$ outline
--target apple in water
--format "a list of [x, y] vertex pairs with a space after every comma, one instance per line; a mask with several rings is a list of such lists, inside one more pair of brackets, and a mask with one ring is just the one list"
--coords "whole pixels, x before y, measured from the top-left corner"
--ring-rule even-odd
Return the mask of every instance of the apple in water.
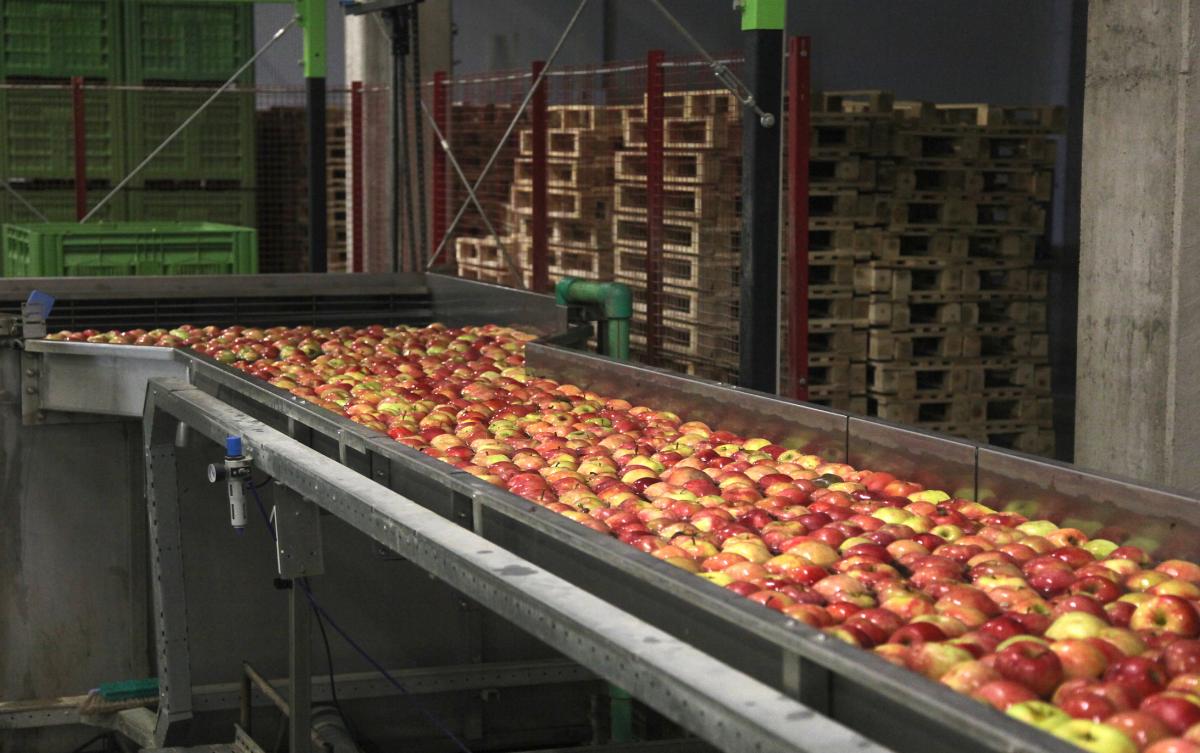
[[908, 668], [934, 681], [938, 680], [957, 665], [974, 660], [971, 654], [960, 648], [944, 643], [925, 642], [910, 645], [908, 655]]
[[1100, 677], [1108, 666], [1108, 660], [1104, 652], [1093, 643], [1085, 639], [1067, 639], [1050, 643], [1050, 648], [1058, 657], [1062, 665], [1064, 678], [1069, 680], [1078, 678], [1095, 679]]
[[1130, 629], [1158, 633], [1169, 633], [1186, 638], [1194, 638], [1200, 635], [1200, 615], [1190, 601], [1179, 596], [1171, 595], [1156, 595], [1136, 606], [1129, 623]]
[[1025, 723], [1046, 731], [1052, 731], [1070, 721], [1070, 717], [1060, 709], [1052, 704], [1039, 700], [1029, 700], [1012, 704], [1005, 709], [1006, 714]]
[[975, 699], [988, 704], [1000, 711], [1004, 711], [1014, 704], [1029, 701], [1036, 701], [1037, 697], [1034, 692], [1022, 684], [1006, 680], [997, 680], [986, 683], [971, 694]]
[[1133, 741], [1117, 728], [1100, 723], [1079, 719], [1073, 719], [1054, 727], [1050, 733], [1091, 753], [1137, 753], [1137, 749]]
[[998, 651], [995, 655], [995, 669], [1006, 679], [1023, 684], [1041, 697], [1047, 698], [1064, 678], [1063, 667], [1057, 655], [1047, 645], [1029, 640], [1020, 640]]
[[1181, 735], [1189, 728], [1200, 723], [1200, 698], [1176, 691], [1165, 691], [1148, 697], [1139, 705], [1139, 710], [1150, 714], [1162, 721], [1175, 735]]
[[1181, 639], [1173, 642], [1163, 650], [1162, 661], [1169, 677], [1174, 678], [1181, 675], [1200, 674], [1200, 640]]
[[1111, 663], [1104, 675], [1104, 680], [1125, 687], [1134, 694], [1138, 702], [1164, 689], [1167, 679], [1165, 672], [1157, 662], [1142, 656], [1128, 656]]
[[1138, 750], [1142, 750], [1157, 741], [1171, 736], [1170, 730], [1156, 717], [1143, 711], [1121, 711], [1103, 720], [1105, 724], [1121, 731], [1137, 746]]

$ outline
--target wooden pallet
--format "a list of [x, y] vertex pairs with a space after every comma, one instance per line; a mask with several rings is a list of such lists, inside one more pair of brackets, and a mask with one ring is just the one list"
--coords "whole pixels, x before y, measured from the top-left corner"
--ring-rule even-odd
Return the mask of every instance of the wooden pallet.
[[1046, 209], [1029, 201], [1000, 196], [984, 200], [942, 196], [924, 196], [920, 197], [894, 197], [891, 201], [890, 230], [911, 230], [953, 228], [970, 228], [1017, 231], [1039, 234], [1045, 229]]
[[828, 292], [810, 291], [808, 302], [808, 313], [810, 326], [825, 324], [835, 325], [840, 324], [847, 324], [854, 325], [858, 323], [856, 313], [856, 302], [852, 295], [852, 290], [848, 289]]
[[897, 331], [904, 331], [916, 326], [937, 325], [955, 325], [963, 322], [963, 304], [957, 301], [920, 301], [894, 300], [886, 298], [860, 298], [856, 299], [866, 308], [863, 314], [868, 326], [888, 328]]
[[[552, 218], [578, 220], [599, 223], [608, 223], [611, 215], [612, 200], [611, 193], [606, 190], [555, 188], [547, 187], [547, 216]], [[533, 188], [528, 186], [514, 185], [510, 190], [510, 207], [518, 214], [530, 216], [533, 212]]]
[[842, 253], [834, 251], [815, 251], [808, 254], [808, 282], [810, 290], [823, 291], [829, 291], [835, 288], [853, 292], [854, 276], [854, 259]]
[[[663, 180], [665, 184], [681, 183], [686, 184], [708, 184], [715, 183], [722, 178], [722, 162], [719, 155], [710, 151], [672, 151], [663, 154]], [[647, 157], [644, 148], [642, 151], [626, 150], [616, 151], [614, 158], [614, 176], [616, 180], [644, 183], [647, 179]]]
[[993, 299], [983, 299], [962, 303], [962, 321], [968, 325], [981, 324], [1024, 325], [1040, 329], [1045, 328], [1047, 322], [1046, 305], [1044, 301]]
[[[671, 150], [710, 150], [723, 149], [729, 142], [729, 123], [724, 116], [712, 116], [692, 117], [683, 116], [663, 118], [663, 148]], [[622, 145], [627, 149], [646, 149], [646, 119], [642, 118], [628, 118], [624, 123], [622, 131]]]
[[[732, 329], [722, 330], [706, 324], [690, 323], [664, 319], [658, 326], [660, 346], [663, 352], [679, 356], [689, 356], [705, 360], [711, 363], [719, 363], [723, 361], [736, 363], [737, 353], [737, 341], [736, 326]], [[643, 318], [635, 318], [631, 321], [630, 332], [630, 342], [642, 348], [646, 347], [646, 330], [647, 324]]]
[[[660, 289], [659, 300], [662, 317], [679, 321], [698, 323], [712, 321], [726, 324], [737, 320], [739, 308], [739, 292], [735, 290], [715, 293], [708, 293], [697, 290], [665, 285]], [[630, 286], [633, 297], [633, 310], [643, 315], [647, 312], [645, 275], [616, 274], [616, 280]]]
[[[583, 162], [571, 159], [547, 159], [547, 185], [552, 188], [587, 189], [605, 188], [613, 182], [613, 170], [611, 165], [605, 164], [603, 160]], [[518, 185], [525, 186], [533, 185], [533, 159], [526, 157], [516, 158], [514, 165], [514, 180]]]
[[886, 116], [890, 117], [893, 111], [894, 97], [892, 93], [882, 90], [847, 90], [823, 92], [817, 98], [817, 111], [824, 113], [865, 114]]
[[[727, 293], [736, 292], [740, 283], [740, 260], [732, 254], [721, 255], [715, 254], [707, 257], [663, 251], [660, 261], [663, 285], [711, 293]], [[615, 273], [622, 278], [645, 278], [646, 264], [646, 249], [644, 245], [629, 246], [618, 245], [615, 250]]]
[[988, 161], [1000, 163], [1053, 165], [1056, 158], [1056, 142], [1043, 136], [993, 133], [976, 128], [915, 128], [899, 130], [895, 133], [891, 148], [892, 154], [914, 160], [939, 161]]
[[887, 297], [893, 300], [907, 300], [915, 293], [928, 293], [937, 294], [960, 293], [968, 289], [964, 281], [977, 284], [977, 277], [967, 277], [964, 267], [953, 263], [937, 263], [941, 260], [931, 259], [937, 264], [926, 267], [897, 268], [877, 262], [861, 264], [854, 268], [855, 281], [854, 286], [856, 293], [863, 295], [873, 294]]
[[984, 420], [990, 424], [1000, 423], [1013, 424], [1035, 428], [1051, 428], [1053, 424], [1053, 401], [1049, 396], [1040, 397], [1015, 396], [1011, 397], [985, 397], [979, 400], [984, 413]]
[[880, 189], [893, 191], [897, 196], [915, 196], [956, 194], [966, 196], [1005, 196], [1030, 198], [1037, 201], [1049, 202], [1053, 188], [1053, 171], [1030, 166], [1014, 166], [992, 167], [977, 165], [948, 163], [916, 164], [898, 164], [881, 163], [877, 173], [876, 183]]
[[[457, 275], [465, 279], [475, 280], [510, 286], [515, 282], [510, 270], [479, 266], [468, 263], [459, 262], [457, 266]], [[521, 274], [521, 284], [527, 289], [532, 286], [532, 273], [524, 270]]]
[[[548, 242], [557, 246], [591, 250], [612, 249], [611, 231], [611, 224], [606, 222], [601, 224], [590, 221], [549, 218], [547, 224], [547, 234]], [[514, 214], [513, 218], [517, 236], [523, 241], [531, 241], [533, 237], [532, 228], [532, 217]]]
[[[548, 128], [546, 134], [547, 158], [596, 159], [611, 154], [619, 144], [617, 134], [578, 128]], [[524, 129], [519, 132], [519, 155], [525, 157], [533, 157], [533, 129]]]
[[1067, 121], [1065, 108], [1058, 106], [1003, 106], [969, 103], [948, 103], [934, 105], [934, 114], [937, 122], [944, 124], [982, 126], [997, 131], [1063, 132]]
[[903, 398], [881, 395], [868, 395], [868, 413], [889, 420], [912, 425], [976, 425], [981, 423], [984, 409], [983, 405], [972, 396], [945, 394], [934, 397], [913, 397]]
[[813, 114], [810, 126], [810, 151], [812, 157], [824, 157], [845, 156], [857, 154], [884, 155], [890, 150], [893, 137], [892, 124], [888, 121], [866, 120], [857, 116]]
[[1044, 297], [1048, 291], [1048, 271], [1043, 269], [1033, 269], [1022, 267], [993, 266], [989, 264], [985, 266], [967, 268], [964, 272], [964, 289], [981, 293], [1020, 293], [1035, 297]]
[[[674, 218], [664, 218], [662, 225], [662, 249], [666, 252], [700, 254], [707, 256], [715, 252], [739, 249], [738, 228], [703, 221]], [[613, 215], [613, 239], [616, 244], [631, 247], [645, 247], [648, 240], [648, 220], [643, 216], [618, 213]]]
[[1025, 328], [994, 325], [984, 325], [961, 334], [962, 355], [966, 357], [999, 358], [1025, 357], [1044, 359], [1048, 357], [1048, 335], [1043, 332], [1035, 332]]
[[877, 181], [877, 169], [880, 163], [876, 160], [868, 159], [855, 155], [837, 155], [825, 156], [819, 155], [810, 158], [809, 169], [810, 186], [815, 189], [875, 189]]
[[1051, 368], [1047, 362], [1024, 358], [1010, 359], [1001, 357], [982, 359], [971, 364], [969, 390], [981, 393], [997, 390], [1010, 389], [1020, 389], [1038, 395], [1050, 394], [1051, 386]]
[[878, 228], [820, 227], [809, 227], [808, 237], [810, 253], [830, 253], [849, 260], [869, 258], [877, 243]]
[[895, 231], [887, 230], [863, 237], [874, 238], [873, 254], [877, 259], [895, 261], [922, 258], [933, 258], [945, 260], [991, 259], [998, 258], [1032, 261], [1036, 247], [1036, 238], [1025, 233], [964, 232], [932, 232], [927, 230], [907, 231]]
[[[956, 327], [930, 326], [917, 328], [909, 332], [894, 332], [886, 330], [871, 330], [868, 340], [868, 358], [872, 361], [912, 361], [916, 359], [941, 359], [958, 358], [964, 356], [964, 332]], [[978, 339], [975, 344], [978, 351]]]
[[982, 437], [971, 437], [995, 446], [1048, 457], [1053, 457], [1057, 445], [1053, 429], [1032, 427], [1019, 423], [1002, 423], [996, 422], [981, 428]]
[[815, 188], [809, 192], [809, 228], [838, 227], [879, 224], [886, 221], [889, 215], [890, 203], [886, 195], [870, 193], [861, 193], [851, 190], [834, 190]]
[[590, 130], [616, 126], [620, 123], [620, 113], [606, 106], [576, 104], [574, 105], [547, 105], [547, 121], [549, 129], [567, 129]]
[[975, 374], [972, 366], [958, 361], [942, 359], [921, 359], [908, 362], [867, 362], [866, 367], [867, 388], [875, 395], [891, 395], [903, 398], [919, 397], [932, 394], [963, 393], [969, 392], [975, 381]]
[[[729, 193], [722, 193], [718, 186], [686, 185], [670, 185], [664, 184], [662, 202], [664, 217], [700, 220], [711, 220], [731, 225], [735, 220], [736, 208], [733, 198]], [[645, 183], [618, 183], [614, 189], [614, 205], [616, 211], [632, 215], [644, 215], [648, 213], [648, 193]]]
[[836, 324], [810, 323], [808, 341], [808, 349], [811, 357], [826, 355], [845, 355], [852, 359], [862, 359], [867, 350], [866, 330], [856, 330], [851, 324]]

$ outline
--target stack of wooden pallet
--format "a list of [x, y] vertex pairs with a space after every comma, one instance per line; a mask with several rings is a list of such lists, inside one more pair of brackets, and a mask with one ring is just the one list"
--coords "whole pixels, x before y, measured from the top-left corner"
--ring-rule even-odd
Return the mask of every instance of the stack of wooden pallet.
[[[662, 176], [664, 185], [661, 267], [662, 285], [657, 299], [661, 313], [658, 335], [660, 364], [687, 373], [727, 380], [736, 375], [740, 252], [738, 241], [738, 213], [740, 126], [737, 101], [725, 91], [668, 92], [664, 97]], [[635, 318], [631, 328], [634, 351], [644, 353], [647, 342], [646, 250], [648, 233], [647, 150], [644, 107], [623, 109], [623, 140], [615, 161], [615, 190], [612, 235], [615, 246], [615, 278], [631, 287], [634, 297]]]
[[870, 249], [870, 259], [855, 266], [856, 316], [868, 324], [866, 406], [872, 415], [1038, 453], [1053, 453], [1052, 416], [1046, 328], [1047, 272], [1035, 265], [1036, 248], [1045, 231], [1046, 208], [1051, 196], [1055, 144], [1049, 135], [1060, 127], [1061, 109], [895, 103], [875, 92], [871, 97], [825, 96], [823, 108], [866, 120], [889, 118], [896, 129], [887, 157], [875, 163], [876, 189], [891, 203], [883, 228], [856, 232], [855, 246]]
[[[559, 105], [547, 107], [547, 209], [548, 269], [551, 283], [566, 276], [594, 280], [613, 279], [612, 237], [609, 230], [613, 191], [613, 155], [620, 136], [619, 115], [614, 108], [589, 105]], [[475, 226], [455, 241], [460, 276], [511, 284], [513, 275], [502, 252], [506, 252], [527, 286], [532, 283], [533, 207], [533, 130], [518, 130], [516, 154], [497, 165], [509, 165], [507, 199], [500, 207], [484, 205], [501, 235], [499, 243]]]

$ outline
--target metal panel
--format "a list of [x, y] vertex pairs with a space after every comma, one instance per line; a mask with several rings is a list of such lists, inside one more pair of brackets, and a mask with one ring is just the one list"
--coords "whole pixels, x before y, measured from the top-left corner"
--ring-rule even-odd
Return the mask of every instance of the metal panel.
[[976, 446], [972, 443], [908, 428], [875, 419], [850, 417], [848, 427], [847, 463], [858, 469], [871, 469], [891, 472], [899, 478], [920, 483], [927, 488], [942, 490], [956, 497], [975, 498], [975, 462]]
[[424, 276], [433, 301], [435, 317], [457, 325], [488, 323], [519, 327], [543, 335], [563, 332], [567, 327], [567, 307], [558, 306], [552, 296], [438, 274], [430, 273]]
[[690, 377], [684, 377], [671, 372], [530, 342], [526, 347], [526, 364], [535, 374], [612, 396], [619, 396], [635, 404], [645, 404], [674, 412], [687, 419], [704, 421], [712, 426], [750, 436], [768, 437], [786, 446], [804, 449], [834, 462], [845, 459], [847, 415], [840, 412], [783, 399], [765, 393]]
[[161, 348], [38, 340], [29, 340], [25, 344], [27, 355], [39, 354], [32, 362], [28, 357], [25, 373], [26, 416], [34, 415], [40, 411], [76, 412], [127, 417], [141, 417], [146, 383], [153, 376], [181, 378], [186, 375], [186, 366], [176, 358], [174, 351]]
[[[658, 629], [626, 615], [588, 593], [438, 517], [407, 500], [185, 384], [154, 381], [148, 394], [146, 426], [165, 432], [169, 427], [155, 416], [172, 415], [216, 442], [228, 434], [241, 435], [260, 469], [293, 489], [303, 489], [326, 509], [460, 591], [625, 688], [671, 718], [726, 750], [883, 750], [726, 665], [720, 663]], [[154, 437], [150, 446], [164, 446]]]
[[421, 274], [400, 273], [391, 274], [350, 275], [288, 274], [171, 276], [155, 277], [100, 277], [0, 278], [0, 302], [25, 301], [32, 290], [40, 290], [62, 300], [89, 300], [168, 298], [213, 298], [252, 297], [261, 298], [321, 295], [363, 296], [402, 293], [423, 293], [427, 288]]
[[1103, 475], [1058, 462], [982, 447], [978, 454], [978, 483], [980, 500], [990, 505], [1015, 510], [1025, 515], [1053, 520], [1061, 525], [1079, 528], [1091, 535], [1140, 546], [1159, 559], [1176, 557], [1200, 559], [1200, 505], [1195, 497], [1186, 493]]

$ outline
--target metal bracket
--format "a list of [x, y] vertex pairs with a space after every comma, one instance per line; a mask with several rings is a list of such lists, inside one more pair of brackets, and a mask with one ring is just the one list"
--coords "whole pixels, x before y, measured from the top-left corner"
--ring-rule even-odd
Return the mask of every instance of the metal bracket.
[[320, 514], [316, 505], [283, 486], [275, 484], [275, 502], [272, 517], [276, 532], [277, 566], [280, 577], [290, 580], [323, 574], [324, 569]]

